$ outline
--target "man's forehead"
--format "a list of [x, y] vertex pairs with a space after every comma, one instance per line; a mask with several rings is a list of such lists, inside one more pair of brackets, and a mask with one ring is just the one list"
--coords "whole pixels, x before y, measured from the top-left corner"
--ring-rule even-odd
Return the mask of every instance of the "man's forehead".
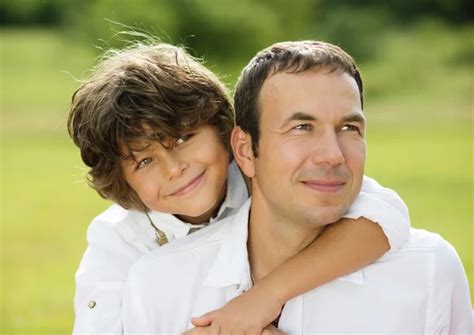
[[263, 83], [261, 91], [264, 94], [273, 94], [282, 88], [286, 87], [290, 84], [298, 84], [302, 88], [308, 84], [307, 80], [317, 78], [321, 81], [325, 81], [334, 78], [343, 78], [352, 81], [358, 91], [357, 83], [353, 77], [348, 73], [339, 69], [326, 66], [322, 67], [318, 67], [305, 70], [300, 72], [280, 71], [269, 75]]
[[[362, 119], [364, 118], [361, 108], [360, 99], [360, 95], [357, 84], [354, 78], [345, 72], [339, 71], [331, 71], [327, 69], [318, 69], [295, 73], [280, 72], [271, 76], [267, 79], [262, 87], [259, 102], [259, 108], [262, 113], [261, 117], [268, 120], [273, 123], [286, 119], [291, 115], [302, 115], [306, 114], [306, 117], [298, 119], [309, 119], [309, 115], [316, 111], [323, 112], [332, 113], [331, 109], [338, 109], [338, 115], [342, 118], [341, 111], [346, 111], [342, 114], [355, 114], [359, 113]], [[292, 116], [293, 120], [298, 117]]]

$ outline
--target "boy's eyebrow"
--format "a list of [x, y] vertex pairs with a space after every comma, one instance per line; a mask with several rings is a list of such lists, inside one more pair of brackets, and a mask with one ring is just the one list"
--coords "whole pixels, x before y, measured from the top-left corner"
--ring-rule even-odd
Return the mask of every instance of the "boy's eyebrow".
[[120, 151], [121, 151], [121, 156], [123, 161], [128, 161], [130, 165], [131, 164], [135, 162], [136, 162], [136, 155], [146, 151], [151, 145], [149, 142], [147, 145], [142, 145], [140, 149], [135, 146], [135, 151], [134, 148], [134, 144], [137, 144], [137, 142], [131, 142], [122, 142]]
[[292, 113], [287, 119], [285, 119], [282, 125], [282, 127], [286, 126], [287, 125], [291, 122], [296, 120], [303, 121], [317, 121], [317, 118], [314, 116], [313, 115], [302, 112], [294, 112], [296, 113]]
[[127, 148], [130, 154], [134, 155], [149, 150], [152, 145], [152, 143], [148, 141], [133, 141], [126, 144]]

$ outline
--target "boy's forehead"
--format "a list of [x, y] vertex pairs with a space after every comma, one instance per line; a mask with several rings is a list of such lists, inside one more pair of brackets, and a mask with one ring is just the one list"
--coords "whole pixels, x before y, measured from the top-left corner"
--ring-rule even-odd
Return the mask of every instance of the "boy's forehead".
[[174, 137], [174, 134], [166, 134], [166, 130], [158, 129], [147, 124], [142, 124], [137, 127], [134, 127], [133, 131], [123, 134], [121, 139], [119, 140], [120, 146], [135, 151], [140, 151], [144, 150], [148, 147], [153, 143], [164, 142], [168, 138]]
[[143, 136], [134, 138], [120, 140], [119, 149], [124, 159], [128, 159], [135, 160], [135, 154], [141, 152], [155, 149], [158, 147], [165, 149], [173, 148], [176, 138], [157, 134], [144, 134]]
[[130, 140], [126, 141], [124, 140], [120, 141], [119, 148], [122, 160], [129, 160], [134, 161], [135, 157], [134, 153], [138, 152], [143, 151], [150, 147], [150, 141], [146, 142], [143, 140], [133, 139], [135, 140]]
[[121, 145], [121, 147], [129, 151], [136, 152], [145, 150], [151, 146], [153, 142], [157, 142], [159, 141], [154, 141], [148, 138], [135, 138], [128, 140], [124, 141]]

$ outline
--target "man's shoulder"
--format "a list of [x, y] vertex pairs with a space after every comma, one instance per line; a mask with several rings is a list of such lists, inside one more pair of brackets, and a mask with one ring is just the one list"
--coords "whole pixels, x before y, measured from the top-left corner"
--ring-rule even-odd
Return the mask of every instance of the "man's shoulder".
[[445, 254], [443, 253], [451, 253], [454, 249], [451, 244], [447, 241], [441, 236], [439, 234], [422, 229], [410, 228], [410, 235], [408, 240], [405, 244], [401, 246], [400, 251], [403, 252], [422, 252], [424, 251]]
[[[426, 263], [423, 265], [431, 264], [430, 268], [435, 271], [439, 271], [443, 269], [449, 272], [451, 269], [458, 268], [462, 268], [462, 264], [458, 255], [454, 247], [440, 235], [423, 229], [410, 228], [410, 236], [408, 240], [397, 252], [382, 258], [382, 260], [391, 260], [410, 259]], [[417, 269], [422, 270], [424, 266], [414, 267], [413, 270]]]

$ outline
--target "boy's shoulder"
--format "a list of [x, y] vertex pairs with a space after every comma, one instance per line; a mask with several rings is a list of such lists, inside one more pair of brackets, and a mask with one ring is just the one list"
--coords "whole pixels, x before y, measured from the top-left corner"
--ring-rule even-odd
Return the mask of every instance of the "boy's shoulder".
[[139, 211], [126, 209], [116, 204], [112, 204], [108, 208], [98, 215], [93, 219], [91, 224], [91, 228], [98, 226], [111, 229], [115, 229], [123, 225], [135, 224], [137, 222], [144, 221], [145, 215]]
[[174, 240], [172, 242], [154, 250], [140, 259], [134, 267], [136, 271], [140, 272], [145, 271], [157, 263], [162, 267], [166, 267], [168, 263], [173, 268], [176, 264], [176, 260], [195, 260], [198, 258], [204, 262], [214, 258], [220, 246], [224, 243], [231, 243], [232, 239], [232, 221], [235, 216], [231, 216], [223, 219], [182, 238]]
[[147, 241], [151, 235], [152, 239], [154, 235], [154, 231], [149, 223], [145, 214], [139, 211], [126, 209], [116, 204], [113, 204], [92, 220], [87, 232], [89, 243], [91, 240], [112, 238], [118, 235], [122, 240], [130, 241], [145, 238]]

